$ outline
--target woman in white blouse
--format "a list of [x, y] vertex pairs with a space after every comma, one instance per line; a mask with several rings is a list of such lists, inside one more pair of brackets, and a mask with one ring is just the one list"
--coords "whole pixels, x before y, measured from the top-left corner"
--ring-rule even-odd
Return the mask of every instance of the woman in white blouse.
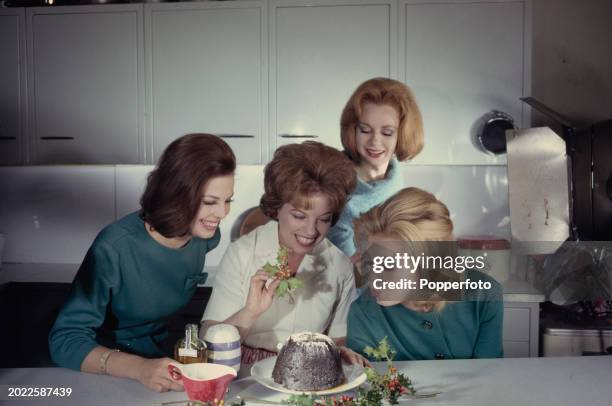
[[[248, 364], [276, 354], [279, 347], [291, 334], [305, 331], [325, 333], [340, 345], [341, 354], [347, 362], [366, 364], [365, 359], [344, 346], [347, 328], [347, 314], [355, 293], [351, 260], [325, 238], [341, 213], [348, 197], [356, 185], [355, 172], [349, 159], [340, 151], [316, 142], [280, 146], [265, 169], [265, 192], [260, 201], [261, 210], [273, 220], [230, 244], [220, 264], [213, 287], [213, 292], [202, 319], [202, 331], [217, 323], [226, 323], [238, 327], [242, 341], [242, 364]], [[303, 282], [304, 286], [280, 298], [275, 295], [280, 280], [271, 278], [261, 269], [267, 261], [274, 265], [280, 245], [289, 250], [288, 264], [292, 274]]]

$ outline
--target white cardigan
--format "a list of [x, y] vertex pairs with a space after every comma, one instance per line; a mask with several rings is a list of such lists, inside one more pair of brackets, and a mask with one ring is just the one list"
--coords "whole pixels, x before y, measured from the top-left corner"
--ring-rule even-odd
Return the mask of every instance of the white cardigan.
[[[356, 295], [352, 264], [349, 258], [325, 238], [314, 248], [312, 253], [305, 256], [295, 276], [304, 282], [304, 286], [293, 293], [293, 301], [289, 294], [281, 298], [275, 297], [270, 308], [257, 319], [244, 342], [248, 346], [278, 352], [278, 343], [283, 344], [290, 334], [306, 331], [324, 333], [333, 338], [345, 337], [347, 329], [347, 317], [349, 308]], [[201, 320], [223, 321], [244, 307], [250, 286], [250, 279], [268, 261], [272, 264], [276, 264], [276, 257], [279, 246], [277, 221], [271, 221], [230, 244], [220, 264], [214, 281], [212, 295]]]

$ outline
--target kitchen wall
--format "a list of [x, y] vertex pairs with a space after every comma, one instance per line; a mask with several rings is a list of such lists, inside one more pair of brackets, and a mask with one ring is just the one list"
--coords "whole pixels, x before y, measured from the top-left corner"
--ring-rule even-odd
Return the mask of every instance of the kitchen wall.
[[[0, 232], [7, 234], [3, 260], [10, 263], [27, 263], [78, 264], [98, 232], [106, 225], [139, 207], [139, 198], [145, 186], [146, 176], [153, 166], [143, 165], [132, 166], [119, 165], [115, 166], [41, 166], [0, 168], [0, 189], [3, 195], [0, 201]], [[408, 164], [403, 168], [406, 186], [417, 186], [431, 191], [449, 206], [456, 228], [456, 234], [493, 234], [509, 237], [507, 185], [506, 168], [502, 166], [420, 166]], [[263, 192], [263, 166], [240, 165], [236, 175], [235, 199], [230, 215], [222, 223], [222, 241], [220, 246], [207, 257], [207, 266], [217, 265], [228, 243], [231, 227], [241, 213], [257, 204]]]
[[[49, 263], [79, 263], [96, 234], [102, 227], [138, 207], [138, 200], [151, 165], [63, 166], [0, 167], [0, 233], [8, 234], [3, 257], [4, 262]], [[532, 30], [532, 96], [569, 117], [584, 122], [612, 118], [612, 56], [609, 39], [612, 35], [612, 0], [534, 0]], [[404, 167], [406, 185], [418, 186], [436, 193], [450, 208], [456, 228], [456, 234], [494, 234], [509, 237], [509, 228], [506, 166], [473, 166], [419, 165], [409, 164]], [[229, 217], [223, 224], [223, 244], [208, 257], [207, 265], [217, 265], [228, 242], [231, 225], [241, 212], [257, 204], [263, 185], [262, 166], [241, 165], [237, 172], [236, 199]], [[546, 119], [534, 113], [532, 125], [546, 124]]]
[[[612, 0], [533, 0], [532, 95], [540, 101], [580, 124], [586, 124], [597, 120], [612, 119], [612, 46], [610, 40], [612, 36]], [[549, 123], [546, 119], [540, 115], [534, 113], [532, 122], [537, 126]]]

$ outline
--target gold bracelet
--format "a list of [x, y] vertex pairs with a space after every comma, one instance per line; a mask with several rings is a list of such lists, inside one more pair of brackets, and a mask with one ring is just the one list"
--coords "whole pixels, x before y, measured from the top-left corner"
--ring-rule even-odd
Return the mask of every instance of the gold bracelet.
[[121, 350], [117, 349], [112, 349], [114, 350], [109, 350], [104, 353], [103, 354], [100, 359], [100, 361], [99, 370], [100, 374], [107, 374], [107, 369], [106, 371], [108, 359], [112, 353], [118, 352]]

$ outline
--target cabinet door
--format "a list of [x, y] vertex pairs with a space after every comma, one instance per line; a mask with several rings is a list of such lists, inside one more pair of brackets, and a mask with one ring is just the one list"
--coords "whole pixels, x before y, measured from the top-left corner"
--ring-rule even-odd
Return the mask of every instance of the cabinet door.
[[395, 2], [391, 1], [287, 1], [276, 0], [270, 3], [271, 37], [271, 82], [270, 87], [271, 107], [270, 116], [272, 148], [291, 142], [299, 142], [312, 138], [341, 149], [340, 134], [340, 116], [343, 108], [352, 93], [360, 83], [370, 78], [379, 76], [392, 77], [396, 74], [396, 43]]
[[266, 132], [266, 126], [263, 120], [266, 103], [265, 91], [267, 80], [267, 60], [264, 42], [265, 10], [262, 2], [255, 1], [238, 3], [199, 3], [146, 5], [146, 45], [149, 69], [147, 84], [151, 87], [147, 110], [151, 112], [152, 155], [156, 160], [172, 140], [187, 133], [202, 132], [217, 134], [223, 137], [233, 149], [240, 164], [262, 163], [262, 137]]
[[493, 156], [481, 151], [475, 141], [479, 118], [491, 110], [500, 110], [511, 115], [519, 127], [527, 122], [523, 119], [521, 98], [527, 84], [529, 52], [524, 46], [526, 31], [526, 3], [522, 1], [466, 1], [448, 2], [404, 0], [400, 4], [400, 59], [403, 66], [403, 79], [414, 91], [423, 113], [425, 132], [425, 148], [412, 162], [422, 164], [506, 164], [506, 155]]
[[31, 85], [30, 122], [34, 146], [34, 163], [141, 163], [141, 121], [142, 101], [140, 84], [142, 64], [142, 6], [138, 5], [102, 6], [34, 8], [28, 10], [28, 36]]
[[18, 164], [23, 162], [25, 145], [25, 132], [24, 128], [25, 120], [25, 55], [25, 9], [0, 9], [0, 90], [0, 138], [0, 164]]

